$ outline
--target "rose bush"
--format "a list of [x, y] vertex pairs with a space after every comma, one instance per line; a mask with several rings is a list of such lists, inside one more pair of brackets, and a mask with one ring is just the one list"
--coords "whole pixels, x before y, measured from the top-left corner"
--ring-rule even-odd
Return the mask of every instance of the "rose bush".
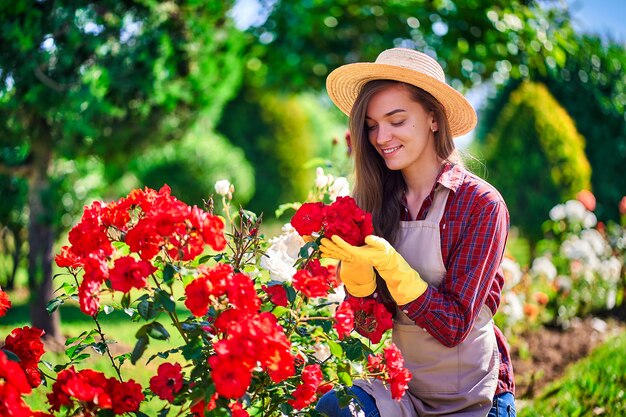
[[[378, 305], [356, 305], [355, 301], [343, 302], [343, 293], [332, 266], [321, 264], [315, 242], [304, 243], [289, 225], [282, 235], [267, 242], [259, 232], [262, 219], [241, 208], [235, 216], [229, 213], [233, 187], [221, 181], [215, 189], [222, 197], [227, 221], [214, 213], [212, 200], [203, 209], [187, 205], [171, 195], [169, 188], [134, 190], [128, 195], [111, 203], [96, 202], [85, 208], [83, 216], [68, 234], [69, 243], [56, 257], [56, 263], [68, 271], [57, 298], [48, 305], [50, 312], [67, 302], [78, 301], [81, 311], [93, 318], [94, 328], [66, 341], [68, 362], [56, 366], [52, 376], [38, 367], [43, 349], [40, 330], [29, 328], [15, 329], [7, 338], [0, 354], [0, 415], [15, 416], [105, 416], [131, 414], [143, 417], [142, 405], [154, 398], [166, 401], [158, 416], [249, 415], [318, 415], [313, 407], [319, 395], [335, 387], [344, 401], [350, 401], [345, 389], [356, 378], [379, 378], [387, 382], [395, 398], [402, 397], [410, 374], [403, 366], [402, 354], [392, 345], [380, 343], [391, 322]], [[350, 197], [337, 197], [333, 203], [309, 202], [301, 207], [313, 205], [326, 215], [310, 233], [336, 233], [359, 241], [372, 230], [369, 214], [361, 212]], [[131, 351], [116, 356], [108, 347], [113, 341], [103, 331], [99, 320], [116, 309], [122, 309], [137, 326], [135, 345]], [[110, 377], [84, 366], [88, 347], [109, 358], [116, 377]], [[44, 382], [50, 386], [47, 410], [32, 412], [23, 398]], [[123, 376], [132, 374], [132, 367], [161, 361], [147, 387]], [[183, 342], [155, 352], [150, 340], [172, 340], [169, 328], [177, 332]], [[0, 317], [11, 306], [5, 293], [0, 291]], [[365, 324], [364, 336], [353, 332], [355, 319]], [[299, 210], [294, 217], [296, 225], [308, 222]], [[332, 183], [322, 185], [329, 191]], [[288, 268], [280, 262], [291, 262]]]
[[549, 219], [544, 222], [545, 237], [537, 246], [537, 254], [525, 271], [511, 258], [505, 258], [503, 265], [505, 284], [501, 309], [495, 320], [509, 333], [547, 324], [563, 327], [568, 327], [571, 320], [576, 317], [583, 317], [604, 310], [609, 310], [623, 303], [624, 291], [626, 287], [626, 270], [624, 266], [626, 255], [626, 209], [622, 215], [622, 224], [612, 223], [608, 224], [598, 223], [593, 211], [595, 207], [595, 198], [589, 191], [578, 193], [578, 198], [555, 206], [550, 210]]

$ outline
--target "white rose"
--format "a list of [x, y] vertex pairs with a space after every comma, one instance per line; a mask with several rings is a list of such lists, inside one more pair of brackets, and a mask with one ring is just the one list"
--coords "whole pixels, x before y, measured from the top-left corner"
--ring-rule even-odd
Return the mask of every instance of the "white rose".
[[566, 216], [565, 207], [563, 204], [559, 204], [555, 206], [550, 210], [549, 215], [550, 219], [554, 221], [558, 221], [564, 219]]
[[291, 224], [287, 223], [282, 228], [282, 234], [269, 240], [270, 246], [267, 250], [264, 256], [261, 257], [260, 266], [270, 272], [270, 279], [281, 282], [291, 282], [293, 276], [296, 272], [294, 265], [298, 257], [300, 249], [304, 243], [303, 239], [299, 235], [295, 230]]
[[585, 217], [586, 209], [584, 205], [580, 201], [576, 200], [570, 200], [565, 203], [565, 212], [567, 217], [570, 222], [575, 223], [581, 223]]
[[231, 184], [228, 180], [224, 179], [225, 180], [218, 180], [215, 184], [215, 189], [216, 193], [222, 196], [226, 196], [230, 191]]
[[531, 274], [538, 276], [544, 275], [548, 280], [552, 281], [557, 276], [557, 272], [556, 268], [553, 264], [550, 259], [544, 256], [541, 256], [534, 259], [531, 268]]
[[597, 225], [597, 218], [595, 214], [593, 212], [587, 211], [584, 216], [583, 221], [583, 227], [587, 229], [589, 229]]
[[349, 189], [349, 185], [348, 180], [344, 177], [337, 177], [333, 182], [330, 187], [329, 191], [331, 200], [334, 201], [338, 198], [337, 197], [349, 195], [350, 190]]
[[316, 171], [316, 176], [315, 183], [316, 187], [320, 189], [325, 187], [328, 185], [330, 177], [326, 175], [321, 167], [318, 167]]
[[503, 273], [505, 280], [505, 289], [510, 289], [517, 285], [521, 280], [523, 274], [520, 266], [516, 261], [510, 258], [506, 257], [502, 259], [502, 267]]

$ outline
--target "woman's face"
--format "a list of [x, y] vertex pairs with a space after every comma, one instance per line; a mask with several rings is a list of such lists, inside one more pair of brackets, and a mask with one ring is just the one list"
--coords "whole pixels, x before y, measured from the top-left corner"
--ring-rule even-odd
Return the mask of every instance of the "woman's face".
[[411, 99], [409, 90], [405, 87], [393, 85], [386, 88], [375, 94], [370, 100], [367, 109], [365, 122], [370, 142], [385, 161], [387, 167], [392, 170], [400, 170], [404, 173], [437, 159], [434, 143], [434, 136], [432, 129], [438, 128], [432, 112], [427, 112], [421, 104]]

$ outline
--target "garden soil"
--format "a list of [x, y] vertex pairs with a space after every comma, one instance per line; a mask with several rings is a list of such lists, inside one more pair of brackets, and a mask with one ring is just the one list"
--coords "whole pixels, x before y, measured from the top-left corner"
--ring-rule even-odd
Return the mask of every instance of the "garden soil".
[[542, 388], [562, 375], [568, 365], [585, 357], [596, 347], [608, 339], [626, 330], [626, 324], [623, 319], [614, 317], [602, 318], [589, 317], [589, 318], [573, 320], [570, 326], [565, 330], [546, 327], [536, 330], [530, 330], [523, 334], [511, 344], [511, 352], [516, 382], [516, 397], [521, 400], [530, 399], [539, 394]]

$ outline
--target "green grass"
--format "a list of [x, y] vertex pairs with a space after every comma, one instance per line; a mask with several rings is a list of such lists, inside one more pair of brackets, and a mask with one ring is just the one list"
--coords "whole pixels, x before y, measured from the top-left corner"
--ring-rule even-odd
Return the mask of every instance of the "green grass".
[[590, 416], [626, 416], [626, 332], [609, 340], [593, 351], [591, 355], [569, 367], [564, 376], [544, 389], [541, 394], [532, 401], [524, 405], [518, 412], [519, 417], [560, 416], [567, 417]]

